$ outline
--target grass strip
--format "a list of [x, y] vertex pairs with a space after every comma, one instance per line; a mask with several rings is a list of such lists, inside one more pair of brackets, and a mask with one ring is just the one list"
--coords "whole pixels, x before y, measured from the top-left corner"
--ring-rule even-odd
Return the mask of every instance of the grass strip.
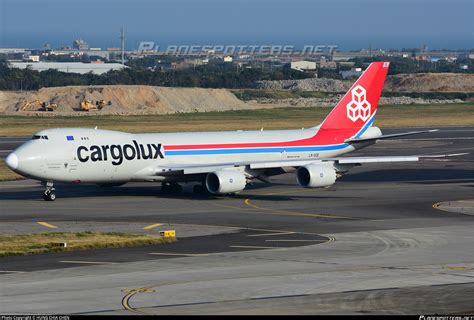
[[[55, 232], [14, 235], [0, 235], [0, 256], [24, 255], [46, 253], [107, 248], [130, 247], [134, 246], [155, 245], [165, 244], [175, 242], [176, 238], [164, 238], [156, 235], [144, 234], [132, 234], [117, 232], [99, 232], [86, 231], [82, 232]], [[61, 247], [54, 244], [67, 242], [67, 248]]]
[[[0, 116], [0, 136], [21, 136], [30, 135], [42, 129], [65, 127], [78, 127], [106, 129], [133, 132], [165, 132], [198, 131], [245, 130], [275, 129], [293, 129], [316, 126], [324, 119], [331, 109], [326, 107], [307, 108], [295, 107], [284, 108], [240, 110], [218, 112], [190, 113], [159, 115], [113, 116], [108, 115], [96, 116], [63, 116], [37, 117], [15, 116]], [[386, 105], [378, 107], [378, 114], [374, 124], [382, 128], [405, 127], [465, 126], [474, 126], [474, 103], [460, 103], [458, 104], [407, 105]]]

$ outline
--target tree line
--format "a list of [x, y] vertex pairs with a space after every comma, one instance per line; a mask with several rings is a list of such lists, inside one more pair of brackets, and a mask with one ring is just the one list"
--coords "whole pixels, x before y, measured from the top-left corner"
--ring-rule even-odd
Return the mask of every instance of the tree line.
[[264, 68], [242, 68], [237, 71], [235, 66], [224, 64], [220, 65], [216, 64], [196, 66], [195, 68], [175, 69], [156, 71], [143, 68], [130, 67], [119, 70], [114, 70], [98, 75], [92, 73], [82, 74], [60, 72], [52, 69], [40, 72], [28, 69], [10, 68], [7, 61], [0, 61], [0, 90], [37, 90], [44, 87], [49, 87], [79, 85], [141, 85], [164, 86], [191, 87], [218, 88], [252, 88], [257, 80], [267, 80], [301, 79], [315, 76], [314, 75], [293, 70], [286, 66], [282, 68], [271, 70]]
[[[37, 90], [44, 87], [50, 87], [80, 85], [141, 85], [187, 87], [222, 88], [238, 89], [255, 87], [255, 82], [263, 80], [281, 80], [309, 78], [314, 77], [314, 73], [296, 71], [291, 69], [289, 65], [273, 67], [270, 63], [265, 63], [259, 66], [245, 67], [238, 67], [234, 64], [222, 63], [213, 63], [180, 69], [157, 69], [158, 63], [156, 58], [130, 60], [128, 67], [121, 70], [115, 70], [99, 75], [91, 73], [83, 74], [60, 72], [52, 69], [40, 72], [28, 69], [10, 68], [6, 60], [0, 60], [0, 90]], [[391, 61], [389, 74], [428, 72], [458, 72], [473, 73], [473, 68], [468, 59], [461, 59], [454, 63], [443, 61], [435, 62], [419, 61], [403, 58], [381, 56], [383, 57], [359, 58], [352, 59], [356, 67], [364, 67], [372, 61]], [[339, 68], [335, 70], [320, 69], [317, 77], [340, 79]], [[460, 64], [469, 64], [469, 70], [460, 69]]]

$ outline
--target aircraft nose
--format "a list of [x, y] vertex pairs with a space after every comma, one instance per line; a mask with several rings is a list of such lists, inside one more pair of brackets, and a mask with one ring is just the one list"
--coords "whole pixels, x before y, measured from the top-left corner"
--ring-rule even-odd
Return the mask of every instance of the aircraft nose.
[[13, 170], [17, 169], [18, 165], [18, 158], [16, 154], [14, 153], [10, 153], [12, 154], [9, 154], [5, 161], [8, 167]]

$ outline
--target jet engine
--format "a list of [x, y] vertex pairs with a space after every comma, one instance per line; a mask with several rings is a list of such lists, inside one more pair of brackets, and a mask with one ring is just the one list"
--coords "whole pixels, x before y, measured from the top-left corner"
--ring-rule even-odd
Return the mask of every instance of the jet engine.
[[234, 170], [219, 170], [212, 172], [208, 173], [205, 180], [205, 184], [208, 191], [213, 194], [225, 194], [239, 192], [245, 188], [246, 184], [246, 178], [244, 174], [238, 171]]
[[334, 184], [337, 178], [336, 171], [332, 165], [322, 164], [318, 164], [314, 163], [298, 168], [296, 174], [297, 182], [303, 187], [308, 188], [312, 188], [325, 187], [330, 186]]

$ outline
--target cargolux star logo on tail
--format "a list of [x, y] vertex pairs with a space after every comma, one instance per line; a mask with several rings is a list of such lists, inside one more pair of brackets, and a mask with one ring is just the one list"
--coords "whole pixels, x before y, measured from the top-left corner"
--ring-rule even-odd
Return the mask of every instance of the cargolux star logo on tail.
[[365, 122], [370, 118], [371, 114], [371, 105], [366, 99], [366, 89], [359, 85], [351, 90], [352, 99], [347, 105], [347, 116], [351, 121], [355, 122], [360, 119]]

